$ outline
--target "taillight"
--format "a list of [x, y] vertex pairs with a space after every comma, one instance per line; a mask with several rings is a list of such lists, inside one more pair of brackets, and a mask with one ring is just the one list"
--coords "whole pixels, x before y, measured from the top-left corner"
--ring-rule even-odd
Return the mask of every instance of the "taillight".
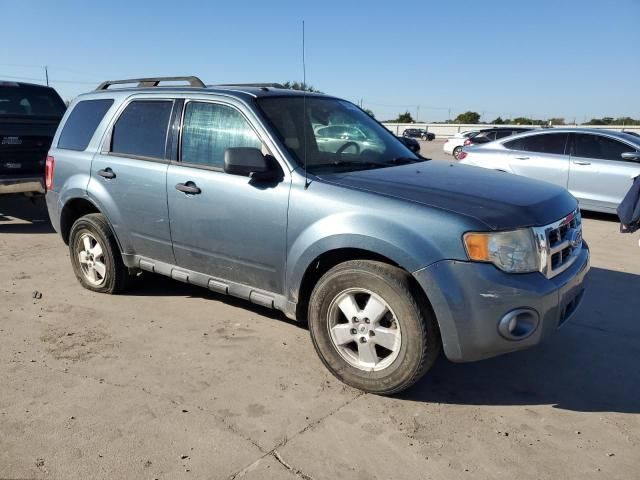
[[472, 144], [472, 143], [470, 139], [466, 139], [463, 144], [466, 146], [468, 146]]
[[466, 158], [467, 154], [468, 156], [467, 152], [463, 151], [462, 151], [458, 154], [457, 159], [457, 160], [461, 160], [465, 158]]
[[53, 182], [54, 166], [54, 156], [47, 156], [46, 160], [45, 169], [45, 188], [47, 192], [52, 189]]

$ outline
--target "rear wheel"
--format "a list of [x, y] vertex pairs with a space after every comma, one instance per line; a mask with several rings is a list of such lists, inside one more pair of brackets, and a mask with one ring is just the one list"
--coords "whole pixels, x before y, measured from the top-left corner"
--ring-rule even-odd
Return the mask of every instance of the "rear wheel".
[[462, 151], [462, 147], [460, 146], [458, 146], [454, 148], [453, 153], [454, 158], [458, 159], [459, 155]]
[[364, 391], [379, 394], [392, 394], [406, 389], [418, 380], [434, 363], [440, 352], [440, 337], [436, 322], [429, 306], [413, 288], [408, 274], [399, 268], [380, 262], [357, 260], [343, 263], [333, 268], [320, 279], [312, 293], [309, 306], [309, 326], [314, 347], [325, 365], [337, 378], [349, 385]]
[[130, 285], [131, 279], [127, 268], [124, 264], [114, 235], [108, 223], [103, 215], [98, 213], [92, 213], [79, 218], [73, 225], [70, 232], [69, 242], [70, 256], [75, 275], [83, 287], [93, 291], [112, 294], [122, 291]]

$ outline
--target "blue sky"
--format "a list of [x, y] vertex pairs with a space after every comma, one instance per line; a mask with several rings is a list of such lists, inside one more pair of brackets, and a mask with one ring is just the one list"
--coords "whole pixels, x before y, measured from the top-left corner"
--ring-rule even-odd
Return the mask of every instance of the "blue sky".
[[408, 108], [414, 116], [420, 104], [420, 120], [442, 120], [469, 109], [484, 113], [484, 120], [505, 116], [563, 117], [572, 122], [606, 115], [640, 117], [640, 0], [599, 1], [585, 0], [392, 2], [388, 1], [239, 1], [233, 2], [201, 1], [64, 1], [0, 0], [2, 12], [0, 78], [44, 79], [42, 65], [48, 65], [52, 84], [66, 99], [88, 90], [104, 79], [154, 75], [196, 74], [209, 83], [301, 80], [301, 20], [306, 20], [307, 82], [325, 92], [359, 102], [385, 120]]

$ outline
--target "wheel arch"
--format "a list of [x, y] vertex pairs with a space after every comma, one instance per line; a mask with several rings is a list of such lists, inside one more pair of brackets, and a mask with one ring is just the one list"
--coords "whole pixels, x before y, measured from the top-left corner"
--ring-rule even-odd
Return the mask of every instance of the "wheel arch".
[[[65, 202], [60, 212], [60, 233], [65, 244], [68, 246], [71, 229], [76, 220], [88, 214], [97, 213], [104, 214], [98, 206], [88, 197], [74, 197]], [[120, 250], [122, 252], [122, 246], [116, 233], [108, 218], [105, 218], [112, 232]]]

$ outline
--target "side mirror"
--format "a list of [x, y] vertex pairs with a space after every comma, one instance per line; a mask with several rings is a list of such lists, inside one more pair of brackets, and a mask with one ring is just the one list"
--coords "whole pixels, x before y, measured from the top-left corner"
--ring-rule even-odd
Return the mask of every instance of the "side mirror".
[[629, 152], [625, 152], [621, 154], [622, 159], [629, 161], [640, 162], [640, 152], [638, 151], [633, 151]]
[[238, 147], [225, 149], [224, 157], [224, 172], [230, 174], [244, 176], [252, 176], [255, 174], [264, 174], [270, 171], [266, 158], [258, 148]]

